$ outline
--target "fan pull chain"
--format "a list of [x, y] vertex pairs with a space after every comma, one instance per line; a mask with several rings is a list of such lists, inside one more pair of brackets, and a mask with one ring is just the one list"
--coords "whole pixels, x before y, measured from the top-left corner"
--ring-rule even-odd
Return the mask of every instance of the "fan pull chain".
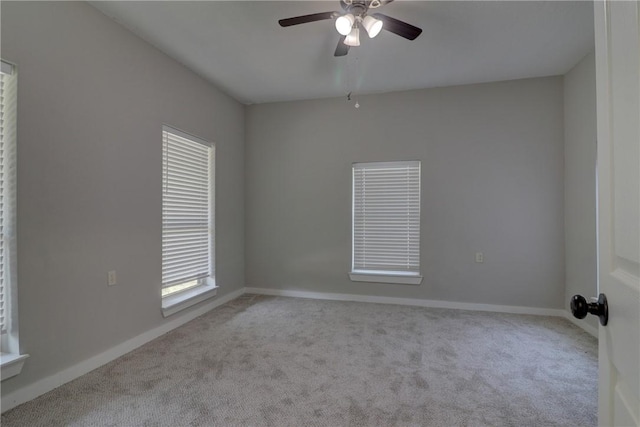
[[360, 106], [357, 95], [354, 95], [352, 89], [352, 83], [355, 79], [355, 75], [352, 79], [352, 74], [357, 74], [357, 66], [358, 56], [354, 54], [353, 59], [354, 63], [352, 67], [348, 57], [347, 62], [347, 74], [346, 78], [347, 92], [348, 90], [347, 97], [347, 101], [352, 101], [352, 96], [355, 102], [354, 107], [359, 110]]

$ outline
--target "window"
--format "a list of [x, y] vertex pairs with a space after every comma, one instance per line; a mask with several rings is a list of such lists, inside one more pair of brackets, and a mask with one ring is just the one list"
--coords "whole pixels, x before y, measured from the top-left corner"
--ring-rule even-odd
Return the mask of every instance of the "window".
[[351, 280], [360, 281], [390, 283], [419, 284], [422, 279], [420, 275], [420, 161], [400, 161], [393, 162], [355, 163], [352, 168], [353, 179], [352, 220], [352, 270], [350, 274]]
[[1, 353], [0, 357], [1, 375], [2, 380], [17, 375], [21, 371], [24, 361], [29, 355], [19, 355], [17, 313], [17, 270], [16, 247], [16, 130], [17, 98], [17, 75], [15, 67], [1, 60], [0, 77], [0, 337]]
[[162, 300], [163, 314], [166, 316], [215, 295], [214, 250], [215, 245], [214, 220], [214, 198], [215, 150], [213, 144], [164, 125], [163, 130], [162, 264]]

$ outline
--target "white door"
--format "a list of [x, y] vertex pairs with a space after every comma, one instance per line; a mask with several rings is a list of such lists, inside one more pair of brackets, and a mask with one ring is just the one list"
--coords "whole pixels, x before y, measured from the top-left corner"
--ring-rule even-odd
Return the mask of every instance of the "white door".
[[609, 308], [609, 320], [607, 326], [599, 328], [599, 425], [604, 426], [640, 426], [640, 185], [640, 9], [638, 1], [609, 1], [595, 0], [595, 15], [598, 134], [598, 173], [599, 291], [607, 296]]

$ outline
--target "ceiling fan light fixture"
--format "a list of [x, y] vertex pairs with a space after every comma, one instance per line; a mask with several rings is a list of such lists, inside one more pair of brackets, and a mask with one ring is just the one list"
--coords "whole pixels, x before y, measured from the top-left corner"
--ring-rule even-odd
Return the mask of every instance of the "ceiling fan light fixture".
[[340, 34], [345, 36], [349, 34], [352, 30], [353, 25], [355, 21], [355, 16], [349, 13], [344, 15], [340, 16], [336, 19], [335, 24], [337, 30]]
[[374, 38], [379, 34], [382, 29], [383, 25], [383, 21], [382, 21], [371, 16], [367, 16], [363, 19], [362, 24], [367, 32], [370, 38]]
[[359, 30], [357, 26], [352, 29], [350, 33], [345, 37], [344, 44], [350, 46], [358, 46], [360, 45], [359, 34]]

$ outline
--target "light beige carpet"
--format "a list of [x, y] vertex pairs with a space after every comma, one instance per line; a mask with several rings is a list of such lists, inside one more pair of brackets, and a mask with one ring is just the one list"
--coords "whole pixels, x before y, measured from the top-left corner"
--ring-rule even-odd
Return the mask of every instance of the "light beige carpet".
[[245, 295], [78, 379], [2, 415], [2, 426], [443, 426], [591, 426], [597, 423], [597, 340], [562, 318], [515, 315], [373, 304]]

